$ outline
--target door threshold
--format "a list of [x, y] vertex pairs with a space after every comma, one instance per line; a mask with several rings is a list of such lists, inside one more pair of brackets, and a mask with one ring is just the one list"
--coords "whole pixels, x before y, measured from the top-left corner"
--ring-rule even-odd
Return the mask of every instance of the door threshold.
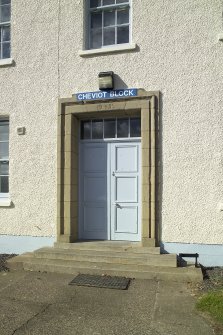
[[72, 244], [79, 243], [90, 243], [94, 244], [92, 243], [108, 244], [125, 245], [139, 245], [143, 244], [139, 241], [135, 242], [137, 241], [133, 241], [117, 240], [87, 240], [83, 239], [85, 240], [78, 240], [74, 242], [70, 243]]

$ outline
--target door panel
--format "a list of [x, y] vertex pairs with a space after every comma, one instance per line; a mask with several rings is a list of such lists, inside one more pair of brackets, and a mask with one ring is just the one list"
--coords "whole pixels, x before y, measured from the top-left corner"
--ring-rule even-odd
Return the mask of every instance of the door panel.
[[83, 196], [85, 204], [87, 202], [96, 202], [101, 201], [106, 202], [107, 200], [106, 192], [107, 194], [106, 185], [106, 177], [104, 176], [99, 176], [85, 175], [84, 178], [84, 196]]
[[118, 176], [115, 178], [116, 182], [116, 188], [115, 201], [118, 202], [137, 202], [138, 191], [137, 187], [138, 187], [137, 177], [134, 176], [130, 177], [124, 177], [126, 176], [118, 177]]
[[132, 146], [132, 145], [129, 147], [125, 145], [120, 145], [115, 147], [115, 156], [116, 160], [115, 169], [116, 172], [137, 172], [138, 164], [138, 158], [137, 160], [138, 151], [136, 146]]
[[80, 211], [79, 218], [79, 232], [80, 230], [79, 238], [84, 239], [107, 239], [108, 235], [107, 222], [108, 222], [107, 213], [107, 151], [107, 143], [82, 143], [80, 146], [80, 178], [79, 207]]
[[141, 224], [140, 194], [140, 143], [127, 143], [123, 144], [119, 143], [112, 143], [111, 146], [111, 216], [111, 239], [116, 240], [120, 240], [141, 241]]
[[[100, 235], [104, 232], [106, 233], [105, 226], [106, 220], [107, 222], [106, 213], [106, 209], [102, 204], [101, 206], [97, 204], [86, 204], [84, 207], [83, 219], [84, 229], [84, 237], [87, 238], [99, 238], [94, 234], [96, 233]], [[92, 237], [91, 235], [92, 232]]]
[[81, 152], [83, 157], [83, 162], [82, 167], [84, 168], [84, 172], [91, 172], [91, 173], [95, 172], [100, 173], [98, 172], [106, 173], [107, 167], [107, 155], [106, 144], [102, 144], [98, 143], [97, 144], [93, 143], [86, 143], [81, 145], [83, 152]]
[[123, 206], [119, 206], [121, 207], [116, 207], [116, 224], [115, 231], [116, 233], [131, 234], [137, 234], [138, 232], [138, 223], [137, 225], [138, 219], [138, 209], [137, 207]]

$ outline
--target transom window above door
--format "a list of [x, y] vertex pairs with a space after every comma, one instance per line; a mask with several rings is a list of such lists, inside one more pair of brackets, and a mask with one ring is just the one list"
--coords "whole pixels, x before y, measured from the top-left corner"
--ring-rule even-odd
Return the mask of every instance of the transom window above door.
[[101, 47], [127, 43], [131, 42], [130, 41], [130, 0], [89, 0], [90, 21], [89, 24], [90, 29], [89, 36], [90, 41], [89, 46], [90, 49], [96, 49]]
[[130, 118], [126, 117], [127, 118], [119, 118], [103, 119], [81, 120], [81, 132], [80, 136], [82, 140], [112, 139], [133, 138], [141, 137], [141, 119], [138, 117], [134, 117]]

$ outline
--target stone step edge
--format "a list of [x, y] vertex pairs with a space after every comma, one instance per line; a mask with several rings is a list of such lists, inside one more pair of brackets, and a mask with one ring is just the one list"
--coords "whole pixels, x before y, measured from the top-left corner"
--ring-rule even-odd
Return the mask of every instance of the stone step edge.
[[139, 248], [135, 253], [133, 249], [128, 249], [126, 250], [122, 249], [118, 249], [118, 250], [114, 248], [109, 249], [105, 248], [79, 248], [66, 248], [48, 247], [44, 247], [34, 251], [35, 253], [37, 252], [41, 252], [46, 251], [46, 252], [50, 251], [61, 252], [71, 252], [69, 253], [75, 252], [98, 253], [104, 253], [130, 255], [137, 257], [139, 255], [145, 256], [146, 255], [161, 255], [160, 250], [160, 248], [159, 248], [153, 252], [147, 251], [146, 248]]
[[156, 265], [154, 264], [131, 264], [133, 263], [128, 264], [118, 263], [114, 263], [103, 261], [102, 262], [92, 261], [67, 260], [61, 259], [62, 260], [54, 259], [50, 259], [48, 258], [44, 259], [32, 257], [31, 259], [24, 260], [24, 262], [28, 262], [38, 264], [54, 264], [64, 266], [66, 262], [66, 266], [71, 266], [75, 268], [76, 267], [83, 266], [87, 268], [109, 268], [113, 266], [115, 266], [118, 268], [123, 268], [132, 269], [136, 268], [137, 270], [153, 267], [157, 269], [158, 268], [168, 268], [172, 269], [177, 268], [176, 264], [173, 266], [170, 265], [165, 263]]
[[[165, 267], [176, 268], [177, 264], [176, 259], [164, 260], [163, 259], [158, 262], [157, 260], [151, 260], [147, 262], [141, 259], [141, 262], [138, 258], [136, 259], [113, 259], [115, 258], [100, 259], [97, 256], [94, 260], [90, 257], [83, 257], [79, 256], [75, 259], [68, 259], [52, 257], [48, 256], [49, 257], [35, 257], [32, 253], [23, 257], [23, 255], [14, 257], [7, 262], [8, 267], [13, 270], [20, 269], [24, 268], [23, 267], [22, 263], [27, 261], [40, 264], [43, 263], [45, 264], [47, 262], [63, 264], [65, 261], [68, 266], [78, 266], [78, 264], [87, 264], [87, 267], [91, 268], [97, 266], [100, 268], [104, 265], [107, 266], [117, 265], [119, 267], [152, 267]], [[157, 261], [158, 265], [153, 263]], [[161, 261], [164, 264], [160, 264]]]
[[136, 246], [126, 245], [101, 244], [100, 243], [92, 242], [95, 244], [91, 244], [91, 242], [67, 243], [61, 243], [55, 242], [54, 244], [54, 248], [61, 249], [71, 249], [69, 250], [78, 249], [76, 250], [83, 249], [90, 250], [94, 249], [101, 250], [114, 250], [119, 251], [117, 250], [124, 251], [130, 251], [134, 253], [143, 252], [153, 253], [154, 252], [160, 253], [160, 247], [143, 247], [140, 245]]
[[54, 254], [45, 254], [43, 258], [42, 256], [44, 255], [37, 254], [39, 255], [34, 255], [34, 258], [43, 261], [48, 259], [58, 261], [83, 262], [88, 261], [86, 262], [97, 263], [117, 264], [130, 265], [156, 265], [153, 263], [167, 263], [163, 266], [177, 267], [177, 262], [176, 257], [168, 258], [149, 258], [151, 259], [145, 258], [134, 258], [112, 257], [105, 256], [101, 255], [101, 258], [98, 254], [98, 256], [91, 255], [61, 255], [59, 254], [60, 257], [56, 257], [58, 256]]
[[85, 256], [101, 257], [116, 258], [120, 258], [143, 259], [145, 260], [153, 258], [156, 259], [174, 259], [178, 256], [175, 254], [156, 254], [136, 253], [136, 254], [128, 252], [115, 252], [109, 253], [109, 251], [104, 252], [106, 251], [90, 250], [78, 250], [75, 254], [75, 250], [67, 250], [57, 249], [53, 248], [53, 249], [42, 248], [37, 250], [33, 253], [35, 257], [51, 255], [72, 256], [77, 256], [79, 255], [84, 257]]
[[109, 269], [106, 270], [102, 269], [91, 269], [82, 267], [74, 269], [70, 267], [58, 265], [39, 265], [28, 262], [24, 264], [24, 271], [34, 271], [60, 273], [67, 273], [75, 275], [79, 273], [105, 275], [122, 276], [131, 278], [142, 279], [168, 280], [174, 281], [187, 282], [202, 282], [203, 279], [202, 274], [200, 269], [193, 268], [193, 269], [185, 269], [188, 271], [180, 271], [186, 268], [176, 268], [173, 272], [172, 268], [170, 273], [164, 268], [162, 268], [162, 271], [155, 269], [151, 267], [151, 271], [140, 271]]

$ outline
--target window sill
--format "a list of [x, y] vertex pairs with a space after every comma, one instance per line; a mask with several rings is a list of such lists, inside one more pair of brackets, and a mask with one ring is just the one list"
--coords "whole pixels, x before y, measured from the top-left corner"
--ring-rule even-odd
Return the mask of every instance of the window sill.
[[14, 60], [12, 58], [9, 58], [5, 59], [0, 59], [0, 67], [4, 66], [13, 65], [14, 64]]
[[9, 198], [0, 198], [0, 207], [10, 207], [11, 205], [11, 199]]
[[132, 51], [136, 50], [137, 46], [135, 43], [131, 44], [117, 45], [109, 47], [105, 47], [98, 49], [83, 50], [79, 51], [79, 56], [83, 57], [94, 56], [94, 55], [107, 54], [120, 52], [127, 51]]

